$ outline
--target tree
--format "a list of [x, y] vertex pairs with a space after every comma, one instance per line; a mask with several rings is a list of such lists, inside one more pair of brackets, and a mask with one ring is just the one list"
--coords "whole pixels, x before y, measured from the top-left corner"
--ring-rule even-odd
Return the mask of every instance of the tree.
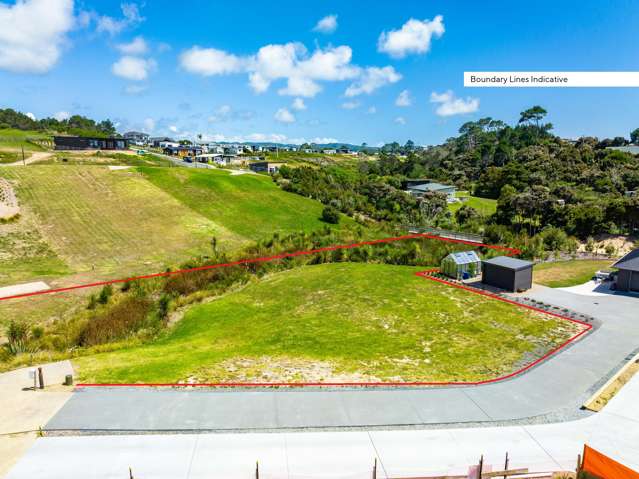
[[630, 133], [630, 137], [631, 143], [635, 144], [639, 144], [639, 128], [637, 128]]
[[339, 215], [339, 211], [333, 206], [328, 205], [323, 208], [321, 219], [325, 222], [332, 224], [338, 224], [340, 219]]
[[461, 225], [465, 225], [473, 222], [479, 220], [481, 216], [478, 211], [474, 208], [468, 205], [463, 205], [460, 209], [455, 212], [455, 218], [457, 222]]
[[520, 115], [519, 124], [524, 123], [530, 124], [533, 121], [538, 129], [540, 126], [540, 121], [547, 115], [547, 111], [542, 107], [537, 105], [524, 111]]

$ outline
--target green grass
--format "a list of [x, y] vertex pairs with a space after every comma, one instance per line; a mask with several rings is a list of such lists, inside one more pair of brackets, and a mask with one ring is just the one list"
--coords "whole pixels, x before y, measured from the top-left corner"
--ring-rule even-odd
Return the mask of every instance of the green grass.
[[457, 192], [455, 197], [462, 199], [462, 201], [454, 203], [450, 203], [448, 206], [449, 210], [454, 214], [458, 210], [464, 205], [470, 206], [476, 209], [482, 216], [490, 216], [496, 212], [497, 204], [497, 200], [472, 196], [466, 192]]
[[241, 240], [220, 225], [198, 214], [146, 180], [144, 176], [133, 170], [110, 171], [105, 166], [31, 165], [25, 168], [5, 168], [0, 174], [15, 182], [21, 207], [31, 214], [45, 242], [75, 273], [83, 272], [95, 276], [99, 276], [150, 270], [184, 260], [194, 255], [208, 250], [210, 237], [214, 235], [219, 237], [221, 247], [240, 244]]
[[[142, 172], [150, 182], [168, 193], [201, 215], [223, 225], [232, 232], [247, 239], [254, 240], [269, 236], [275, 232], [309, 231], [321, 228], [325, 223], [321, 222], [320, 218], [323, 207], [320, 203], [292, 193], [285, 192], [275, 185], [270, 177], [246, 174], [233, 176], [225, 171], [207, 169], [167, 168], [150, 168], [142, 167], [137, 170]], [[354, 223], [349, 218], [342, 216], [343, 223]]]
[[43, 151], [43, 148], [37, 144], [30, 141], [30, 140], [49, 139], [51, 136], [38, 131], [33, 131], [13, 129], [0, 129], [0, 150], [20, 151], [22, 147], [27, 151]]
[[515, 306], [449, 287], [414, 275], [420, 268], [386, 265], [342, 263], [304, 267], [270, 276], [207, 304], [192, 307], [170, 332], [156, 342], [123, 350], [86, 356], [73, 361], [83, 381], [110, 382], [171, 382], [193, 378], [199, 381], [355, 380], [454, 381], [487, 379], [510, 372], [565, 340], [576, 327], [571, 323], [524, 310]]
[[613, 262], [609, 260], [569, 260], [567, 261], [559, 261], [539, 264], [534, 267], [534, 272], [533, 281], [539, 284], [554, 288], [576, 286], [587, 282], [593, 277], [596, 271], [610, 269]]
[[54, 154], [48, 159], [38, 162], [39, 165], [51, 164], [68, 165], [105, 165], [128, 166], [173, 166], [170, 161], [153, 154], [141, 155], [113, 152], [90, 152], [90, 154], [79, 152], [64, 152]]

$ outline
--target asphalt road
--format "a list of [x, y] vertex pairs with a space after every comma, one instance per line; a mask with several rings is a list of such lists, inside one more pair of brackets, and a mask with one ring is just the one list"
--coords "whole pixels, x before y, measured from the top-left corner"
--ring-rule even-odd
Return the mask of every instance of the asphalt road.
[[603, 324], [591, 334], [521, 376], [502, 382], [473, 387], [412, 388], [380, 390], [236, 390], [148, 388], [80, 388], [63, 408], [46, 426], [46, 430], [157, 431], [211, 430], [218, 431], [281, 430], [418, 426], [450, 424], [527, 423], [559, 421], [584, 417], [587, 413], [579, 410], [580, 405], [639, 347], [639, 298], [616, 295], [603, 297], [581, 296], [559, 290], [536, 286], [527, 296], [594, 316]]

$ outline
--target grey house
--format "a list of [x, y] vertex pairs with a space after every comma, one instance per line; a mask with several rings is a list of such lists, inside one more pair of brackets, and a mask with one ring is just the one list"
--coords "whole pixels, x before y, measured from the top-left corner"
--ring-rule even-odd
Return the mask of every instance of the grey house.
[[409, 184], [406, 188], [406, 192], [418, 197], [424, 195], [425, 193], [432, 192], [440, 193], [446, 195], [448, 203], [455, 201], [456, 188], [451, 185], [444, 185], [439, 183], [433, 182], [428, 183], [416, 184]]
[[613, 266], [619, 270], [617, 276], [616, 285], [616, 289], [620, 291], [628, 291], [639, 292], [639, 249], [635, 249], [616, 262]]
[[515, 258], [504, 256], [499, 256], [482, 262], [482, 283], [512, 292], [524, 291], [530, 289], [532, 284], [533, 263]]

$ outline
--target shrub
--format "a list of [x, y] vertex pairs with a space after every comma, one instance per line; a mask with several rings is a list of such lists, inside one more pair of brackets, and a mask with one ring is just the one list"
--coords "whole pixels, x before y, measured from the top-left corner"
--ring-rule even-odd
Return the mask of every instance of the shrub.
[[335, 207], [331, 206], [325, 206], [322, 212], [321, 220], [327, 223], [334, 224], [338, 224], [340, 219], [339, 216], [339, 211]]
[[132, 297], [128, 297], [113, 306], [90, 319], [86, 324], [80, 334], [79, 343], [83, 346], [90, 346], [105, 343], [111, 341], [122, 339], [137, 331], [144, 326], [147, 316], [151, 309], [152, 303], [147, 298]]
[[108, 284], [104, 286], [103, 286], [102, 290], [101, 290], [97, 300], [100, 304], [106, 304], [110, 301], [109, 300], [113, 293], [113, 289], [112, 285]]

